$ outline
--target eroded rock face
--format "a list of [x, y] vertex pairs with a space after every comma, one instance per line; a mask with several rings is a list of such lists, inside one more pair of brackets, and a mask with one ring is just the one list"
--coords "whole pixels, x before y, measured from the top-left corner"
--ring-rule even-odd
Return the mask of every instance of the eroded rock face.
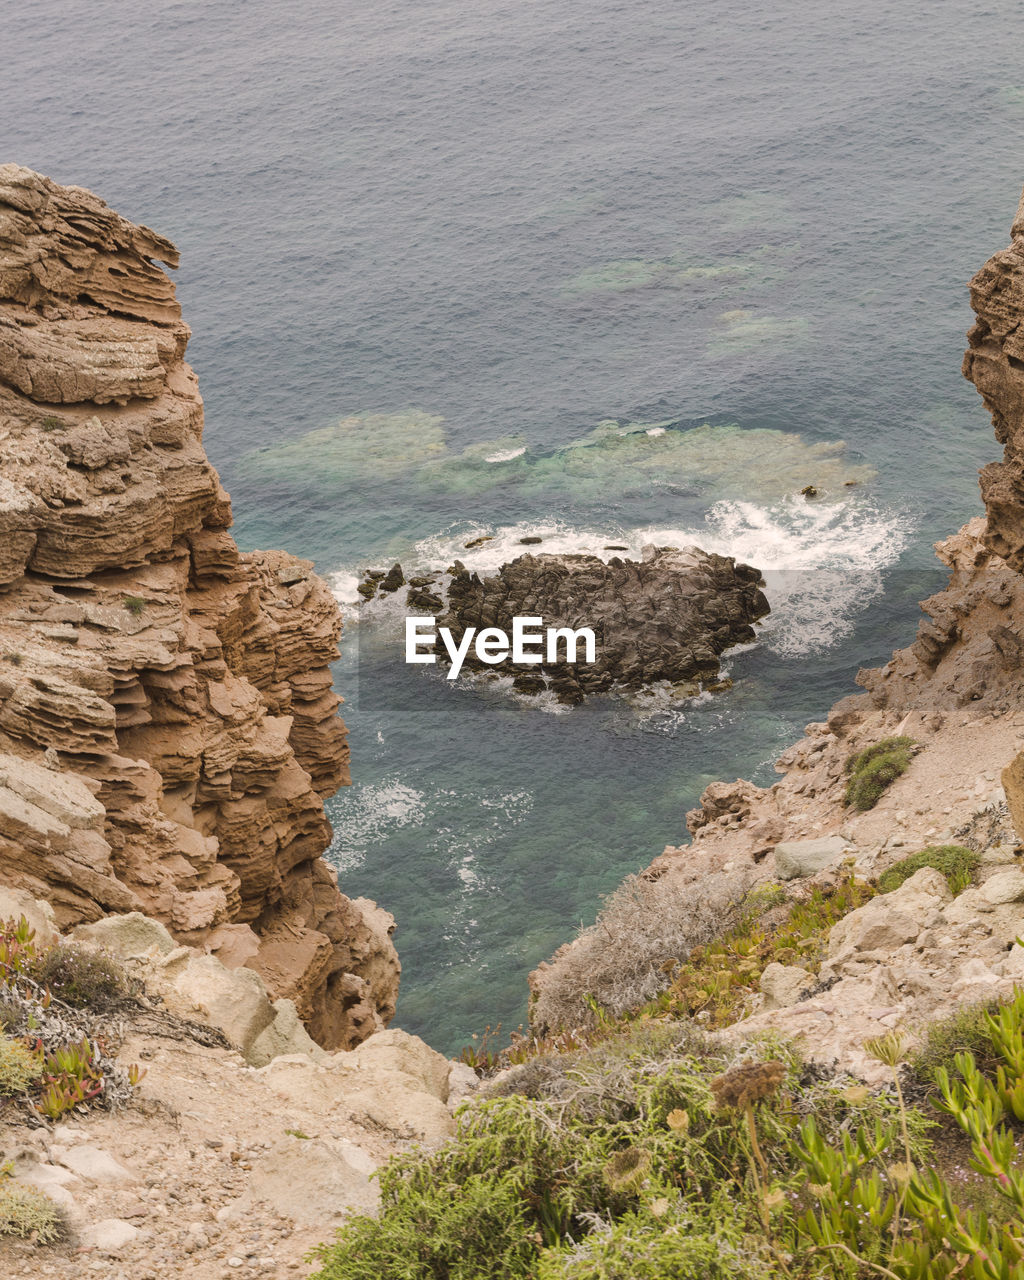
[[957, 533], [936, 546], [937, 555], [953, 571], [947, 588], [921, 604], [925, 615], [913, 645], [897, 653], [888, 667], [860, 672], [857, 680], [869, 691], [875, 707], [899, 706], [927, 712], [976, 703], [998, 715], [1018, 706], [1020, 674], [1024, 659], [1024, 340], [1020, 333], [1024, 310], [1024, 198], [1012, 226], [1011, 247], [994, 254], [970, 282], [970, 302], [976, 314], [963, 364], [963, 375], [974, 383], [991, 415], [997, 441], [1004, 446], [1004, 458], [981, 469], [980, 483], [987, 516], [972, 520]]
[[334, 874], [320, 857], [331, 837], [321, 798], [348, 781], [346, 735], [329, 671], [341, 625], [335, 601], [310, 564], [279, 551], [241, 554], [230, 535], [231, 505], [202, 447], [203, 409], [195, 375], [183, 359], [189, 335], [168, 277], [157, 263], [177, 266], [177, 251], [166, 239], [123, 219], [87, 190], [58, 185], [26, 169], [6, 164], [0, 174], [0, 879], [50, 900], [62, 927], [136, 909], [163, 922], [178, 942], [208, 947], [230, 966], [255, 969], [275, 997], [292, 999], [313, 1036], [326, 1047], [353, 1046], [393, 1015], [399, 964], [380, 912], [357, 906], [339, 892]]

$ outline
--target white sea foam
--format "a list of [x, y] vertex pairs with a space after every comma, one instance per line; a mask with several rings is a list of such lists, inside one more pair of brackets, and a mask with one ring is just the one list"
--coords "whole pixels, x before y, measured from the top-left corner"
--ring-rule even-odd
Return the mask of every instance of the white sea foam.
[[423, 824], [427, 808], [425, 794], [393, 778], [388, 778], [375, 785], [354, 788], [344, 796], [344, 821], [336, 824], [335, 838], [326, 856], [332, 865], [343, 871], [350, 870], [362, 864], [368, 846], [378, 844], [386, 840], [391, 832], [404, 827]]
[[[491, 572], [525, 552], [594, 555], [606, 561], [616, 555], [638, 559], [645, 545], [694, 545], [750, 563], [763, 570], [772, 611], [761, 630], [762, 641], [784, 656], [797, 656], [830, 647], [849, 634], [859, 613], [882, 592], [884, 571], [896, 562], [913, 532], [912, 516], [880, 508], [859, 496], [841, 500], [816, 502], [797, 497], [770, 506], [742, 500], [721, 500], [711, 508], [702, 528], [583, 529], [557, 521], [486, 528], [482, 526], [451, 528], [416, 544], [416, 561], [436, 570], [458, 559], [476, 572]], [[490, 540], [468, 550], [463, 543], [486, 535]], [[523, 546], [523, 537], [542, 537], [542, 543]]]
[[[693, 545], [752, 564], [763, 571], [772, 612], [759, 629], [759, 641], [784, 657], [795, 657], [831, 647], [851, 633], [857, 617], [883, 590], [884, 571], [895, 564], [913, 532], [910, 514], [879, 508], [859, 494], [845, 499], [815, 502], [798, 496], [770, 506], [743, 500], [721, 500], [710, 509], [702, 527], [582, 528], [557, 520], [492, 527], [459, 523], [418, 542], [404, 562], [407, 573], [444, 569], [457, 559], [475, 572], [490, 573], [524, 553], [589, 554], [607, 561], [616, 555], [639, 559], [644, 545]], [[341, 569], [331, 576], [331, 586], [349, 617], [360, 612], [380, 623], [394, 622], [406, 613], [403, 593], [355, 609], [357, 576]], [[554, 698], [524, 698], [530, 706], [556, 713], [566, 710]], [[479, 538], [488, 539], [469, 549], [464, 545]], [[523, 538], [540, 538], [542, 542], [523, 545]]]
[[499, 463], [513, 460], [518, 457], [522, 456], [526, 451], [526, 445], [510, 450], [500, 451], [485, 457], [485, 461], [489, 463]]
[[763, 570], [771, 612], [761, 631], [763, 641], [782, 656], [799, 656], [831, 647], [851, 632], [858, 614], [882, 592], [884, 571], [897, 562], [913, 530], [913, 520], [909, 514], [880, 509], [862, 500], [814, 503], [797, 498], [769, 507], [737, 500], [719, 502], [709, 511], [705, 529], [682, 531], [655, 527], [636, 531], [641, 540], [658, 544], [693, 541], [706, 550], [736, 557]]

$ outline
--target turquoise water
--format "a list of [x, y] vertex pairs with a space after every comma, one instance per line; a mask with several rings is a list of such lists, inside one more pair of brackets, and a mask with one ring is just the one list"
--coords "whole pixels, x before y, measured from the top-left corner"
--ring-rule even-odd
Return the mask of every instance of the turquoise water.
[[[330, 803], [344, 889], [376, 898], [395, 913], [405, 972], [397, 1022], [449, 1051], [489, 1023], [515, 1027], [525, 1013], [525, 972], [596, 913], [601, 894], [684, 834], [682, 818], [708, 780], [741, 774], [770, 782], [772, 757], [869, 665], [912, 636], [920, 595], [936, 586], [930, 544], [978, 510], [975, 470], [995, 453], [986, 414], [958, 370], [970, 315], [964, 282], [1006, 238], [1023, 174], [1024, 78], [1014, 56], [1015, 5], [869, 3], [825, 14], [788, 0], [760, 13], [746, 4], [545, 0], [472, 6], [390, 0], [374, 6], [190, 0], [147, 13], [115, 0], [43, 0], [4, 17], [3, 156], [97, 191], [120, 211], [171, 236], [184, 253], [179, 285], [207, 406], [207, 448], [233, 495], [241, 545], [282, 546], [313, 557], [345, 601], [365, 566], [446, 564], [475, 535], [495, 539], [464, 559], [486, 569], [538, 532], [549, 549], [599, 549], [606, 543], [693, 540], [768, 568], [773, 613], [757, 646], [731, 658], [732, 691], [695, 704], [640, 708], [609, 698], [562, 715], [513, 701], [501, 688], [456, 687], [398, 662], [394, 617], [352, 620], [338, 674], [352, 736], [355, 785]], [[823, 491], [813, 504], [793, 495], [808, 483]]]

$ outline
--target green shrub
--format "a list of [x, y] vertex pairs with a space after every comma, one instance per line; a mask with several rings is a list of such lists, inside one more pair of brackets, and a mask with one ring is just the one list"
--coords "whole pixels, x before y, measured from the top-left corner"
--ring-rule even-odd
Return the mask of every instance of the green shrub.
[[10, 1097], [22, 1093], [42, 1075], [42, 1061], [40, 1055], [32, 1051], [21, 1042], [7, 1036], [0, 1032], [0, 1097]]
[[51, 1243], [64, 1233], [63, 1219], [58, 1207], [48, 1196], [34, 1188], [13, 1178], [9, 1164], [0, 1167], [0, 1236], [7, 1234], [22, 1237], [34, 1235], [40, 1243]]
[[906, 771], [913, 757], [915, 744], [914, 740], [905, 736], [884, 739], [849, 757], [844, 768], [849, 777], [845, 794], [845, 804], [860, 810], [872, 809], [888, 786]]
[[591, 1232], [582, 1242], [544, 1251], [539, 1260], [536, 1280], [755, 1280], [780, 1275], [766, 1243], [738, 1230], [734, 1212], [723, 1196], [716, 1196], [705, 1213], [697, 1212], [672, 1188], [667, 1195], [655, 1187], [641, 1207], [626, 1214], [615, 1223]]
[[931, 867], [941, 872], [946, 878], [952, 893], [956, 895], [967, 888], [980, 861], [979, 855], [965, 846], [955, 845], [943, 845], [927, 847], [899, 861], [885, 871], [879, 879], [878, 886], [880, 894], [892, 892], [923, 867]]
[[[812, 1120], [805, 1123], [797, 1149], [805, 1168], [812, 1201], [795, 1222], [797, 1250], [833, 1255], [837, 1275], [858, 1276], [883, 1272], [900, 1280], [946, 1280], [962, 1276], [977, 1280], [1017, 1280], [1024, 1267], [1024, 1181], [1014, 1134], [1002, 1121], [1024, 1122], [1024, 992], [1019, 992], [1012, 1003], [983, 1018], [987, 1036], [999, 1059], [994, 1073], [981, 1071], [972, 1053], [956, 1053], [953, 1074], [943, 1064], [934, 1070], [943, 1109], [965, 1136], [970, 1146], [969, 1166], [999, 1199], [999, 1208], [986, 1213], [963, 1203], [983, 1201], [975, 1189], [958, 1185], [939, 1168], [917, 1165], [910, 1154], [898, 1160], [894, 1131], [880, 1124], [843, 1135], [841, 1147], [823, 1141]], [[884, 1058], [896, 1069], [897, 1056]]]
[[117, 960], [100, 952], [68, 943], [62, 943], [45, 951], [34, 960], [27, 971], [34, 980], [74, 1008], [102, 1011], [116, 1004], [128, 993], [128, 981], [124, 969]]
[[[808, 1087], [801, 1086], [803, 1067], [792, 1051], [775, 1043], [748, 1047], [745, 1052], [768, 1050], [773, 1060], [730, 1059], [704, 1042], [694, 1057], [689, 1025], [653, 1022], [635, 1023], [591, 1049], [534, 1058], [489, 1087], [493, 1095], [517, 1086], [533, 1093], [477, 1098], [460, 1110], [457, 1136], [437, 1153], [410, 1153], [393, 1160], [380, 1174], [382, 1197], [380, 1218], [356, 1217], [316, 1253], [319, 1280], [670, 1280], [754, 1280], [786, 1274], [778, 1259], [789, 1250], [796, 1164], [792, 1144], [802, 1116], [813, 1111], [826, 1138], [835, 1139], [853, 1123], [895, 1123], [895, 1107], [887, 1093], [861, 1089], [848, 1101], [847, 1079], [831, 1082], [815, 1071]], [[908, 1126], [914, 1159], [929, 1160], [923, 1118], [912, 1113]], [[824, 1260], [800, 1277], [833, 1275]]]
[[148, 602], [145, 598], [133, 595], [127, 595], [122, 599], [123, 606], [127, 612], [136, 617], [140, 616], [144, 611]]
[[953, 1070], [956, 1055], [969, 1052], [985, 1071], [994, 1072], [998, 1062], [998, 1055], [993, 1043], [989, 1015], [998, 1012], [999, 1002], [993, 1001], [987, 1003], [963, 1007], [948, 1017], [930, 1024], [925, 1032], [923, 1042], [909, 1060], [912, 1078], [925, 1087], [934, 1085], [939, 1067]]

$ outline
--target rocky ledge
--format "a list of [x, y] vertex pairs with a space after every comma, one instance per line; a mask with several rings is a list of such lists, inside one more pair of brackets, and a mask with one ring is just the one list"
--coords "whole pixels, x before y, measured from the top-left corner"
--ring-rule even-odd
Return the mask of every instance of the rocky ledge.
[[[711, 554], [693, 546], [683, 548], [647, 546], [640, 562], [616, 557], [607, 562], [590, 555], [525, 554], [504, 565], [492, 576], [482, 577], [458, 562], [442, 577], [411, 579], [406, 600], [412, 609], [439, 612], [438, 626], [449, 628], [454, 642], [460, 642], [468, 629], [496, 628], [511, 635], [513, 617], [541, 617], [544, 628], [592, 629], [595, 639], [595, 661], [567, 663], [564, 644], [558, 648], [558, 661], [531, 664], [501, 663], [500, 674], [512, 674], [516, 690], [532, 695], [550, 689], [562, 703], [577, 703], [588, 695], [619, 688], [636, 690], [666, 680], [684, 697], [698, 692], [702, 682], [718, 680], [721, 654], [730, 647], [757, 638], [752, 624], [770, 612], [759, 571], [730, 557]], [[399, 565], [386, 576], [368, 575], [363, 595], [373, 599], [372, 586], [386, 594], [405, 585]], [[475, 672], [495, 671], [470, 650], [464, 665]], [[448, 660], [444, 646], [435, 647], [439, 662]]]
[[96, 920], [107, 913], [139, 911], [163, 923], [177, 942], [209, 950], [229, 967], [254, 969], [273, 997], [292, 999], [314, 1039], [326, 1047], [352, 1047], [394, 1013], [399, 968], [386, 912], [340, 894], [334, 873], [321, 857], [331, 837], [321, 800], [348, 779], [346, 737], [329, 671], [341, 625], [335, 601], [310, 564], [278, 551], [241, 554], [230, 534], [231, 504], [202, 448], [203, 408], [195, 375], [183, 358], [190, 333], [160, 262], [176, 267], [179, 255], [169, 240], [123, 219], [87, 190], [57, 184], [22, 167], [0, 166], [0, 789], [0, 880], [50, 901], [62, 928]]

